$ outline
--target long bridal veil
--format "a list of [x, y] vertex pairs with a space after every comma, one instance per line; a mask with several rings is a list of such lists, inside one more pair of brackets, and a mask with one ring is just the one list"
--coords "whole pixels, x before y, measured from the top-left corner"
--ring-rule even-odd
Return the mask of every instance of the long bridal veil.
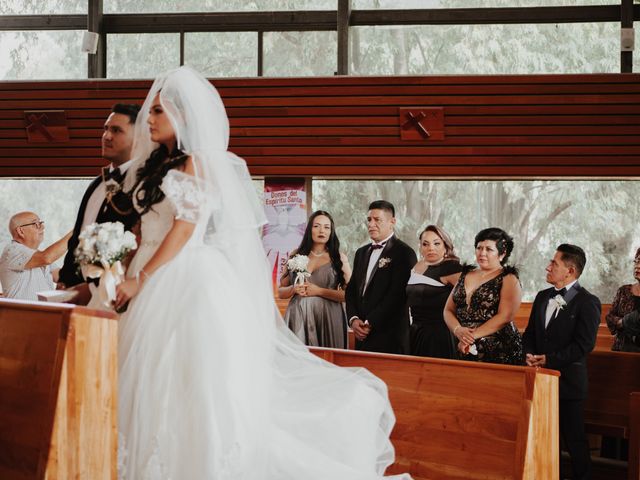
[[[166, 365], [171, 372], [157, 372], [163, 378], [157, 395], [166, 389], [184, 402], [174, 425], [166, 425], [178, 439], [159, 444], [173, 478], [188, 478], [183, 471], [172, 471], [171, 465], [185, 465], [183, 456], [193, 455], [189, 462], [195, 472], [213, 472], [213, 478], [256, 479], [378, 479], [395, 456], [388, 437], [395, 421], [384, 383], [363, 369], [338, 368], [312, 355], [284, 325], [273, 299], [269, 269], [258, 231], [266, 219], [244, 161], [228, 151], [229, 125], [223, 102], [214, 87], [198, 73], [186, 66], [159, 76], [154, 82], [137, 119], [133, 157], [138, 168], [158, 146], [150, 140], [146, 121], [156, 94], [174, 129], [179, 148], [194, 159], [198, 191], [185, 200], [208, 213], [197, 242], [212, 255], [202, 255], [198, 265], [189, 267], [193, 272], [193, 283], [175, 285], [176, 289], [213, 296], [214, 312], [194, 312], [203, 319], [189, 341], [207, 346], [203, 355], [185, 345], [181, 353], [191, 358], [168, 359]], [[189, 431], [179, 425], [185, 416], [197, 417], [199, 428], [211, 429], [211, 444], [205, 447], [189, 445]], [[195, 398], [187, 391], [180, 391], [178, 379], [187, 376], [212, 385], [206, 398]], [[129, 433], [140, 430], [154, 418], [127, 418]], [[169, 402], [149, 395], [148, 402]], [[128, 188], [133, 187], [134, 175], [127, 177]], [[190, 318], [174, 318], [174, 322], [191, 322]]]

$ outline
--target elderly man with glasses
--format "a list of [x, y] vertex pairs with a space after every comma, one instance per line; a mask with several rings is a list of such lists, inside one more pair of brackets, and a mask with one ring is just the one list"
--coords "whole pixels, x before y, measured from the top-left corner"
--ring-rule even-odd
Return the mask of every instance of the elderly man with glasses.
[[37, 249], [42, 242], [45, 229], [44, 222], [34, 212], [20, 212], [11, 217], [9, 224], [9, 229], [12, 239], [0, 256], [0, 283], [3, 289], [5, 297], [26, 300], [37, 300], [37, 292], [55, 289], [55, 284], [50, 265], [58, 259], [65, 253], [71, 232], [42, 251]]

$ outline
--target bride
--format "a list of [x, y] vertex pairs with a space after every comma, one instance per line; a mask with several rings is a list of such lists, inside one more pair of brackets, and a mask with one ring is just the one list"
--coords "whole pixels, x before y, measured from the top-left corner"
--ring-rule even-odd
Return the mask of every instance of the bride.
[[117, 287], [116, 307], [130, 303], [119, 324], [119, 426], [118, 470], [120, 480], [161, 479], [249, 479], [298, 480], [379, 479], [395, 457], [388, 437], [395, 421], [384, 383], [364, 369], [342, 369], [314, 357], [285, 327], [273, 301], [269, 271], [259, 235], [263, 214], [244, 161], [227, 150], [229, 127], [223, 102], [209, 82], [193, 70], [183, 67], [157, 77], [137, 119], [134, 153], [136, 173], [127, 187], [141, 216], [141, 244], [127, 271], [127, 279]]

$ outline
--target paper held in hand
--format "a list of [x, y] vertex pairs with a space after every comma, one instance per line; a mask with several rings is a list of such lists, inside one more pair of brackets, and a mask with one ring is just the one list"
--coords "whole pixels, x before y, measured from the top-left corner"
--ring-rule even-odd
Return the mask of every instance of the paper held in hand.
[[62, 290], [47, 290], [45, 291], [41, 291], [36, 293], [37, 297], [39, 301], [47, 302], [66, 303], [70, 302], [78, 293], [74, 291]]

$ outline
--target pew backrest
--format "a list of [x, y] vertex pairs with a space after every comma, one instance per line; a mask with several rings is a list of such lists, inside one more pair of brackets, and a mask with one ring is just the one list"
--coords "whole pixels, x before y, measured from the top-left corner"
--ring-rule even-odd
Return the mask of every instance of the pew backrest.
[[410, 472], [416, 480], [478, 478], [479, 474], [488, 479], [557, 479], [558, 465], [558, 373], [547, 370], [459, 361], [314, 348], [313, 352], [332, 363], [348, 367], [364, 367], [387, 383], [390, 397], [397, 419], [392, 438], [396, 451], [396, 462], [387, 473]]

